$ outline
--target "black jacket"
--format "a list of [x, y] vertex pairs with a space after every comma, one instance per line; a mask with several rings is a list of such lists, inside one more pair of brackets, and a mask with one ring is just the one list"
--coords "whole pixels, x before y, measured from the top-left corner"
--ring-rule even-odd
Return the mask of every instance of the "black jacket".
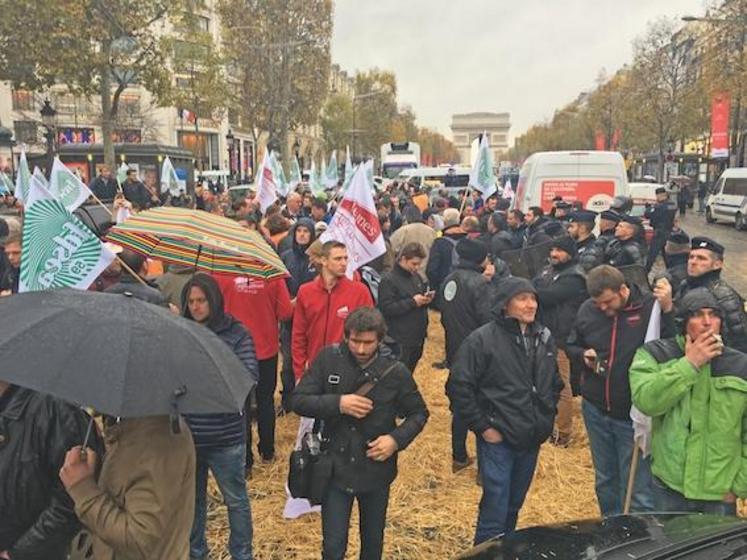
[[491, 305], [490, 299], [491, 283], [484, 277], [482, 268], [476, 263], [463, 262], [459, 264], [455, 270], [445, 278], [441, 288], [440, 298], [441, 322], [445, 330], [446, 358], [448, 363], [452, 363], [458, 350], [465, 338], [475, 330], [491, 320]]
[[131, 293], [134, 298], [142, 300], [152, 304], [164, 307], [168, 307], [168, 303], [166, 299], [157, 287], [150, 282], [146, 281], [148, 285], [144, 285], [139, 281], [131, 276], [128, 272], [123, 272], [120, 281], [106, 289], [104, 293], [121, 294], [127, 292]]
[[446, 227], [442, 236], [436, 239], [430, 249], [426, 270], [426, 274], [429, 283], [432, 289], [438, 291], [445, 277], [453, 270], [455, 261], [454, 257], [456, 244], [462, 239], [466, 237], [466, 234], [458, 225]]
[[687, 271], [688, 253], [683, 253], [681, 254], [665, 255], [665, 261], [667, 268], [667, 274], [669, 277], [669, 281], [675, 291], [687, 278]]
[[547, 224], [551, 221], [544, 217], [540, 217], [532, 224], [527, 227], [526, 236], [524, 243], [524, 247], [528, 247], [546, 242], [552, 239], [552, 236], [547, 233], [546, 230]]
[[[627, 306], [611, 319], [599, 310], [592, 299], [586, 300], [580, 307], [567, 341], [566, 351], [573, 364], [572, 373], [579, 372], [582, 379], [574, 379], [573, 384], [580, 387], [580, 392], [586, 400], [614, 418], [629, 419], [631, 400], [628, 372], [636, 351], [644, 342], [655, 298], [651, 293], [642, 294], [637, 286], [631, 285]], [[584, 350], [594, 348], [599, 359], [604, 361], [606, 373], [596, 373], [586, 366], [583, 360]], [[675, 336], [674, 313], [662, 313], [660, 338]]]
[[513, 249], [519, 249], [523, 247], [526, 236], [527, 229], [525, 224], [521, 224], [520, 226], [515, 229], [509, 229], [508, 232], [512, 238], [512, 245]]
[[550, 331], [536, 322], [531, 324], [523, 336], [517, 320], [505, 317], [502, 310], [507, 297], [502, 293], [497, 295], [492, 321], [476, 330], [464, 340], [451, 367], [447, 388], [452, 408], [477, 435], [492, 427], [498, 430], [510, 446], [520, 449], [533, 449], [542, 444], [552, 433], [558, 398], [563, 385], [557, 369], [555, 345]]
[[14, 294], [18, 293], [20, 276], [20, 268], [15, 268], [8, 264], [0, 278], [0, 291], [10, 290]]
[[306, 251], [309, 245], [303, 246], [299, 246], [295, 238], [295, 230], [299, 225], [303, 225], [311, 232], [310, 243], [315, 240], [315, 232], [313, 220], [306, 218], [300, 218], [297, 223], [292, 226], [287, 237], [292, 240], [292, 247], [281, 254], [281, 259], [285, 265], [290, 275], [286, 280], [287, 286], [291, 297], [295, 299], [300, 286], [312, 280], [317, 276], [317, 272], [311, 263]]
[[389, 335], [399, 344], [405, 346], [417, 346], [422, 344], [427, 334], [428, 318], [428, 306], [425, 305], [418, 307], [412, 297], [416, 294], [424, 294], [425, 286], [419, 274], [411, 274], [404, 269], [396, 262], [393, 269], [382, 277], [379, 287], [377, 305], [386, 320]]
[[151, 193], [141, 181], [137, 181], [131, 182], [127, 179], [122, 185], [123, 194], [128, 201], [138, 206], [141, 211], [151, 207]]
[[507, 231], [500, 231], [492, 235], [489, 250], [490, 254], [494, 257], [501, 258], [502, 252], [514, 249], [514, 243], [513, 236]]
[[583, 253], [579, 252], [579, 263], [586, 272], [599, 265], [603, 264], [608, 245], [615, 239], [614, 234], [614, 229], [601, 233], [591, 244], [585, 247]]
[[614, 239], [607, 245], [605, 255], [605, 262], [611, 266], [618, 267], [633, 265], [644, 265], [644, 253], [640, 244], [633, 239], [622, 241]]
[[676, 204], [668, 200], [662, 203], [657, 203], [645, 210], [644, 215], [649, 221], [651, 227], [655, 230], [656, 234], [661, 235], [668, 234], [673, 228], [677, 210]]
[[116, 196], [118, 189], [118, 185], [116, 179], [113, 177], [106, 178], [102, 176], [98, 176], [90, 185], [90, 189], [101, 201], [112, 201]]
[[[67, 451], [74, 446], [83, 444], [89, 420], [88, 415], [80, 409], [55, 398], [23, 388], [12, 386], [0, 399], [0, 550], [8, 550], [14, 560], [61, 560], [65, 558], [69, 544], [81, 526], [74, 512], [74, 505], [64, 488], [59, 476]], [[103, 446], [97, 432], [93, 429], [87, 445], [98, 454], [101, 465]]]
[[[366, 457], [367, 443], [382, 435], [391, 435], [398, 444], [398, 451], [404, 450], [422, 430], [429, 416], [426, 405], [411, 374], [404, 365], [381, 353], [363, 370], [344, 345], [333, 345], [322, 349], [291, 395], [292, 408], [299, 415], [324, 420], [323, 436], [329, 440], [326, 446], [333, 459], [332, 483], [350, 493], [362, 493], [388, 486], [395, 479], [397, 472], [397, 453], [384, 462], [372, 461]], [[379, 377], [393, 364], [393, 369], [371, 389], [366, 396], [373, 401], [374, 410], [361, 420], [340, 413], [340, 395], [353, 393], [366, 382]], [[397, 417], [405, 419], [397, 425]]]
[[555, 266], [550, 265], [544, 269], [532, 280], [537, 292], [537, 298], [539, 305], [539, 319], [551, 332], [559, 348], [565, 348], [565, 342], [570, 330], [577, 312], [582, 303], [588, 298], [584, 271], [574, 258], [567, 263]]
[[697, 277], [688, 278], [681, 283], [675, 294], [676, 301], [680, 300], [689, 290], [701, 287], [707, 288], [713, 295], [719, 304], [724, 314], [722, 333], [725, 341], [728, 346], [743, 352], [747, 353], [747, 314], [744, 307], [744, 299], [730, 286], [721, 278], [719, 270], [715, 270]]

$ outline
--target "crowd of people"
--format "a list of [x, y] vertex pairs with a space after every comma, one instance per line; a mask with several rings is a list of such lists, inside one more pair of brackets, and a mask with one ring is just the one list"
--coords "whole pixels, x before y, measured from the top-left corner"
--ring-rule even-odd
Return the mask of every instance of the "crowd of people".
[[[255, 460], [251, 418], [256, 417], [258, 461], [276, 462], [275, 416], [294, 412], [319, 432], [332, 466], [321, 498], [322, 559], [344, 559], [353, 503], [359, 502], [362, 559], [382, 557], [389, 489], [397, 474], [397, 458], [422, 432], [430, 414], [416, 382], [430, 319], [438, 317], [445, 331], [444, 360], [424, 368], [448, 368], [447, 394], [450, 402], [452, 471], [459, 476], [475, 462], [466, 449], [470, 431], [476, 438], [478, 480], [482, 488], [474, 540], [475, 544], [514, 530], [544, 442], [564, 448], [573, 443], [574, 397], [579, 396], [592, 456], [598, 502], [603, 516], [622, 513], [636, 444], [632, 407], [652, 417], [651, 450], [639, 456], [630, 511], [683, 510], [735, 515], [737, 498], [747, 498], [747, 321], [743, 298], [721, 277], [725, 249], [713, 239], [689, 236], [678, 227], [675, 205], [663, 189], [645, 215], [655, 232], [647, 244], [642, 222], [619, 205], [599, 214], [556, 198], [549, 212], [534, 206], [523, 212], [497, 194], [484, 200], [477, 191], [452, 192], [394, 183], [375, 196], [377, 216], [387, 251], [347, 277], [349, 250], [344, 241], [319, 241], [338, 207], [335, 191], [316, 197], [302, 186], [261, 213], [253, 191], [232, 201], [228, 194], [201, 187], [176, 203], [224, 215], [262, 234], [287, 266], [288, 278], [273, 280], [210, 274], [154, 261], [127, 249], [117, 249], [119, 258], [91, 286], [91, 290], [130, 295], [171, 310], [217, 334], [240, 360], [257, 386], [242, 412], [185, 416], [177, 434], [167, 418], [104, 418], [81, 455], [88, 414], [70, 403], [0, 381], [0, 524], [0, 558], [64, 558], [72, 539], [82, 527], [92, 536], [94, 558], [207, 559], [206, 504], [208, 472], [213, 475], [227, 507], [230, 530], [228, 549], [234, 560], [252, 559], [252, 512], [246, 486]], [[3, 296], [17, 293], [23, 241], [20, 218], [0, 220], [0, 288]], [[92, 190], [136, 211], [168, 202], [143, 186], [132, 171], [120, 192], [109, 175], [97, 178]], [[545, 264], [530, 274], [517, 268], [516, 254], [542, 254]], [[281, 384], [279, 407], [275, 402], [279, 367]], [[652, 323], [661, 323], [659, 332], [650, 337]]]

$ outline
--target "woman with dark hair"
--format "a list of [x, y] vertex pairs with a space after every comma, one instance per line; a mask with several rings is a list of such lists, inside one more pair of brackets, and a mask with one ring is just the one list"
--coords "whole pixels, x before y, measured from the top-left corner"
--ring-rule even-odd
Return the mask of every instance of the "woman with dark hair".
[[[190, 537], [190, 558], [207, 559], [208, 549], [205, 536], [206, 516], [206, 498], [208, 469], [212, 472], [220, 489], [228, 511], [230, 531], [228, 546], [231, 557], [236, 560], [250, 560], [252, 556], [252, 522], [250, 505], [245, 483], [246, 435], [245, 419], [242, 413], [221, 414], [194, 414], [185, 416], [195, 441], [197, 462], [195, 518]], [[212, 331], [228, 345], [247, 369], [247, 374], [256, 382], [258, 378], [258, 367], [252, 337], [242, 324], [224, 311], [223, 297], [215, 279], [204, 273], [196, 273], [182, 291], [182, 308], [184, 317], [202, 324]]]

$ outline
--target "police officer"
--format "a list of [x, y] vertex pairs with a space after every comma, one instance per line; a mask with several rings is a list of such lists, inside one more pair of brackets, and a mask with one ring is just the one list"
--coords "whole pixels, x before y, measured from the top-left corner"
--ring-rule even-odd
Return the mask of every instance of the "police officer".
[[605, 262], [617, 268], [624, 266], [644, 264], [644, 252], [642, 247], [636, 239], [639, 235], [642, 224], [641, 219], [637, 217], [628, 215], [621, 215], [620, 220], [615, 229], [615, 238], [608, 246], [605, 255]]
[[[577, 248], [577, 254], [579, 261], [586, 271], [593, 267], [595, 261], [593, 249], [595, 243], [597, 239], [593, 232], [597, 215], [594, 211], [580, 210], [571, 213], [568, 217], [567, 233], [575, 241]], [[587, 252], [588, 256], [584, 258]]]
[[663, 251], [666, 242], [673, 228], [677, 209], [676, 205], [669, 199], [669, 195], [664, 187], [659, 187], [655, 191], [657, 201], [655, 205], [646, 209], [644, 216], [648, 219], [654, 230], [654, 238], [648, 256], [646, 263], [646, 270], [650, 271], [659, 253]]

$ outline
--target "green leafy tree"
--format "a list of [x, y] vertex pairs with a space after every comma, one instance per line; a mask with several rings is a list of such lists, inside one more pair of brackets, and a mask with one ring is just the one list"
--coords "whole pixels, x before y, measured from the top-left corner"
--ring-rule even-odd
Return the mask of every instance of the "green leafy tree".
[[322, 111], [320, 119], [326, 150], [330, 152], [337, 149], [340, 154], [344, 151], [345, 147], [351, 144], [352, 118], [352, 97], [341, 94], [333, 94], [327, 100]]
[[397, 100], [397, 85], [394, 73], [375, 68], [356, 75], [355, 82], [356, 99], [355, 104], [355, 142], [351, 149], [357, 157], [378, 157], [381, 145], [392, 140], [392, 122], [398, 117]]

